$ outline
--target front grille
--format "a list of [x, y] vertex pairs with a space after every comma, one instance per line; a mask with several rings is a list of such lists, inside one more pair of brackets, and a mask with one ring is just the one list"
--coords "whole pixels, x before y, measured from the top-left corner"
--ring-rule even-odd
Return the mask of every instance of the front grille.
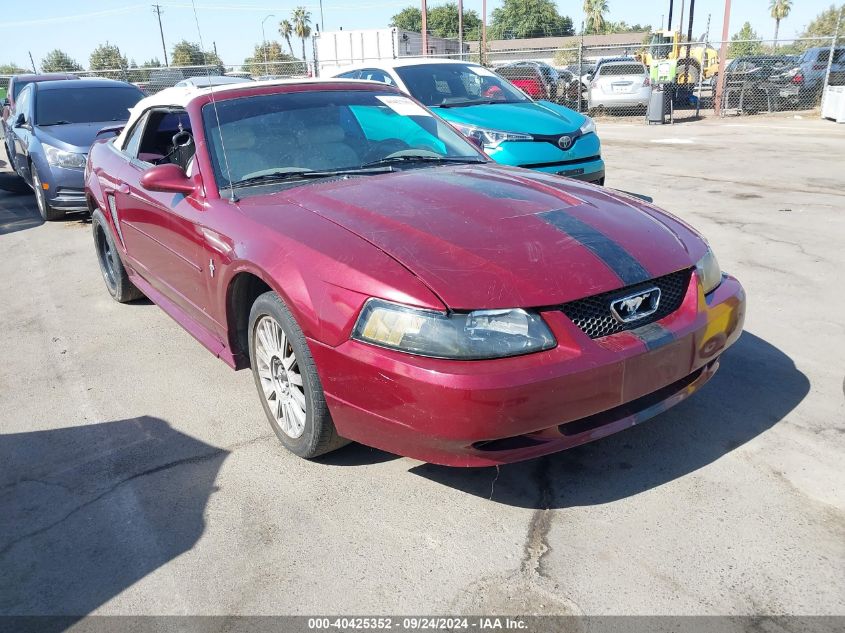
[[[618, 332], [637, 328], [664, 318], [679, 308], [689, 284], [692, 269], [684, 269], [655, 279], [564, 304], [562, 309], [568, 318], [592, 339], [604, 337]], [[613, 300], [654, 287], [660, 288], [661, 294], [658, 310], [653, 314], [645, 318], [629, 323], [620, 322], [611, 314], [610, 305]]]

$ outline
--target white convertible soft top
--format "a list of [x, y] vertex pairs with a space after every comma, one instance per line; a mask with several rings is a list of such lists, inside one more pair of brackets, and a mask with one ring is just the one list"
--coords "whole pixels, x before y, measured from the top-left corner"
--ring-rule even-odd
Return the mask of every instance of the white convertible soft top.
[[129, 119], [121, 132], [116, 138], [115, 143], [121, 147], [125, 142], [127, 133], [144, 112], [150, 108], [158, 106], [186, 107], [191, 100], [199, 96], [211, 93], [218, 94], [224, 94], [233, 90], [278, 85], [325, 83], [363, 83], [359, 80], [343, 79], [327, 79], [302, 78], [298, 79], [253, 81], [209, 87], [184, 86], [167, 88], [155, 94], [140, 100], [130, 111]]

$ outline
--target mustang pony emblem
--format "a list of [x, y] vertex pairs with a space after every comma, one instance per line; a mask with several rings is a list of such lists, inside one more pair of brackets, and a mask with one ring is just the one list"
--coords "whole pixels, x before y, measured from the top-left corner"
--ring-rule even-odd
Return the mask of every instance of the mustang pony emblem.
[[619, 321], [626, 323], [642, 319], [653, 314], [658, 308], [660, 297], [660, 288], [654, 287], [612, 301], [610, 307], [613, 317]]

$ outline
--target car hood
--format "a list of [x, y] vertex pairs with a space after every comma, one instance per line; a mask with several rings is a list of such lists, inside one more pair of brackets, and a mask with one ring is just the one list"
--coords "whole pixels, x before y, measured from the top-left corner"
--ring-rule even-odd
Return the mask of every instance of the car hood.
[[[79, 153], [87, 153], [94, 140], [98, 139], [97, 134], [102, 128], [121, 125], [119, 121], [78, 123], [48, 126], [36, 126], [36, 136], [41, 141], [68, 151]], [[103, 139], [109, 136], [104, 134]]]
[[706, 251], [706, 244], [693, 230], [678, 220], [634, 198], [557, 177], [490, 164], [412, 169], [397, 173], [310, 184], [288, 190], [283, 195], [291, 201], [351, 231], [393, 257], [431, 289], [451, 309], [484, 309], [550, 306], [625, 286], [692, 266]]
[[547, 102], [522, 102], [445, 108], [441, 107], [434, 108], [435, 112], [447, 121], [517, 133], [547, 135], [570, 133], [579, 129], [585, 120], [584, 116], [566, 108]]

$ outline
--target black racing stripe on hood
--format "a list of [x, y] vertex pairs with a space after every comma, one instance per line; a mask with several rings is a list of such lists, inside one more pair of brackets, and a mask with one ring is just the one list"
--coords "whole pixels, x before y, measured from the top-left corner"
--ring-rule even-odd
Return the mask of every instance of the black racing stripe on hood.
[[632, 333], [640, 339], [650, 351], [667, 344], [675, 340], [674, 335], [667, 329], [658, 323], [655, 322], [633, 330]]
[[651, 275], [634, 257], [619, 244], [593, 227], [562, 210], [553, 210], [536, 214], [542, 219], [556, 228], [564, 232], [595, 254], [615, 273], [626, 286], [636, 284], [650, 279]]

